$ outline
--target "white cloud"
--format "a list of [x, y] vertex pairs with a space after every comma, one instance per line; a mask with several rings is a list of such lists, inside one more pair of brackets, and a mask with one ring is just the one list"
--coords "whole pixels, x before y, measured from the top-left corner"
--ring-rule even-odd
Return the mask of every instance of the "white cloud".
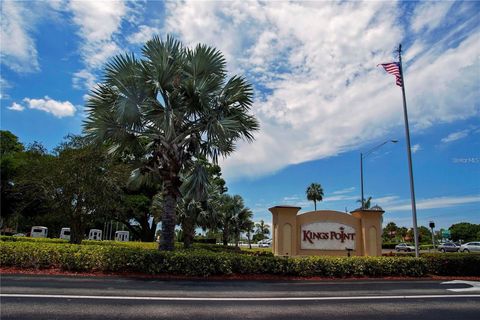
[[73, 20], [80, 28], [79, 35], [87, 41], [93, 43], [108, 40], [111, 38], [112, 34], [119, 30], [122, 18], [127, 13], [127, 7], [123, 1], [118, 1], [69, 1], [69, 8], [73, 14]]
[[[480, 195], [469, 195], [467, 196], [462, 196], [454, 197], [456, 196], [446, 197], [438, 197], [425, 199], [421, 199], [416, 201], [416, 208], [420, 210], [446, 208], [463, 204], [480, 203]], [[386, 206], [383, 208], [387, 211], [406, 211], [411, 210], [411, 205], [410, 201], [402, 201], [402, 202], [390, 206]]]
[[7, 89], [11, 88], [11, 84], [0, 75], [0, 99], [9, 99], [10, 97], [6, 91], [6, 89]]
[[73, 79], [73, 86], [78, 89], [83, 88], [91, 89], [95, 83], [95, 78], [94, 73], [107, 62], [109, 58], [122, 52], [121, 48], [116, 39], [121, 30], [122, 21], [129, 18], [129, 13], [131, 19], [135, 19], [135, 11], [131, 8], [137, 5], [132, 2], [128, 2], [114, 0], [110, 1], [70, 1], [67, 8], [73, 13], [73, 22], [79, 27], [78, 34], [82, 40], [80, 47], [80, 51], [85, 67], [85, 68], [75, 73]]
[[361, 198], [361, 197], [357, 195], [357, 196], [338, 195], [337, 195], [332, 196], [326, 197], [322, 200], [325, 202], [338, 201], [342, 201], [357, 200]]
[[152, 39], [154, 35], [159, 35], [161, 31], [160, 28], [148, 26], [146, 25], [141, 25], [136, 33], [132, 34], [127, 37], [127, 41], [132, 44], [143, 44]]
[[355, 189], [355, 187], [350, 187], [346, 188], [332, 192], [332, 194], [336, 195], [340, 194], [344, 194], [353, 192]]
[[75, 115], [76, 109], [74, 105], [68, 101], [57, 101], [52, 99], [45, 95], [44, 99], [36, 99], [24, 98], [23, 101], [29, 109], [35, 109], [50, 113], [59, 118], [71, 116]]
[[460, 131], [449, 134], [447, 137], [441, 139], [441, 142], [444, 143], [449, 143], [454, 141], [459, 140], [468, 136], [469, 130], [467, 129]]
[[10, 107], [8, 107], [9, 110], [18, 111], [22, 111], [26, 108], [19, 104], [18, 104], [15, 102], [14, 101]]
[[0, 35], [1, 49], [1, 58], [2, 64], [4, 64], [14, 71], [19, 72], [32, 72], [39, 71], [40, 67], [38, 62], [37, 53], [34, 41], [30, 33], [32, 26], [29, 20], [32, 20], [28, 2], [12, 1], [2, 1], [1, 10], [1, 31]]
[[424, 29], [429, 30], [433, 29], [439, 26], [447, 14], [451, 7], [454, 2], [452, 1], [427, 1], [422, 3], [416, 7], [411, 21], [411, 27], [413, 31], [418, 32]]
[[96, 78], [94, 74], [85, 69], [84, 69], [74, 73], [72, 81], [73, 81], [73, 87], [77, 89], [92, 89], [96, 84]]
[[[392, 77], [376, 66], [379, 62], [391, 61], [393, 51], [406, 35], [397, 21], [401, 12], [394, 2], [346, 2], [338, 3], [316, 2], [250, 2], [211, 2], [167, 3], [165, 32], [177, 34], [188, 46], [200, 42], [215, 46], [225, 54], [230, 72], [245, 74], [257, 88], [253, 112], [260, 121], [261, 127], [253, 144], [240, 143], [235, 153], [221, 163], [226, 178], [255, 177], [273, 173], [289, 165], [332, 156], [381, 139], [403, 126], [401, 91], [394, 84]], [[435, 124], [464, 119], [480, 114], [477, 102], [480, 97], [478, 85], [478, 44], [480, 40], [480, 31], [474, 29], [469, 33], [464, 31], [457, 46], [446, 48], [447, 41], [434, 40], [420, 34], [409, 52], [410, 63], [405, 64], [406, 87], [411, 126], [415, 129], [426, 128]], [[436, 41], [434, 46], [438, 50], [431, 50], [432, 41]]]
[[411, 152], [414, 154], [419, 151], [423, 149], [422, 148], [420, 144], [416, 144], [411, 147]]

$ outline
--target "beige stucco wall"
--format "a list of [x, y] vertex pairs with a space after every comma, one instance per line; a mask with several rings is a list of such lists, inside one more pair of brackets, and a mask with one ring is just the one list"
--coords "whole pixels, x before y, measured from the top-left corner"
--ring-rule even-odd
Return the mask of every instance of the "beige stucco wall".
[[[300, 207], [284, 206], [277, 206], [269, 209], [272, 213], [273, 237], [272, 250], [275, 255], [284, 256], [328, 255], [337, 256], [347, 256], [347, 250], [330, 250], [302, 249], [302, 240], [301, 227], [312, 223], [341, 224], [353, 228], [355, 232], [355, 247], [351, 255], [361, 256], [365, 255], [372, 256], [381, 256], [381, 224], [383, 211], [367, 210], [357, 210], [350, 214], [342, 212], [327, 210], [306, 212], [308, 213], [298, 214]], [[343, 244], [337, 244], [341, 247]]]

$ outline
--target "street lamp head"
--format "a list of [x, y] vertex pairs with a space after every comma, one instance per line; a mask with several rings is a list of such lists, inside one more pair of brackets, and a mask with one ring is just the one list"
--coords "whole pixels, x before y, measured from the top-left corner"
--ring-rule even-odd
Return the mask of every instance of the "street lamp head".
[[389, 140], [393, 143], [397, 143], [399, 141], [397, 140]]

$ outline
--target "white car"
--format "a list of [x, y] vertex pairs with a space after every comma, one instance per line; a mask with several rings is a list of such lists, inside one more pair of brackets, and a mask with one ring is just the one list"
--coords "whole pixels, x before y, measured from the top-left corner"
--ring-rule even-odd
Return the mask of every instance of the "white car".
[[70, 228], [64, 227], [66, 228], [62, 228], [60, 234], [60, 239], [66, 239], [64, 240], [70, 241], [71, 233]]
[[461, 245], [459, 251], [462, 252], [480, 252], [480, 242], [471, 242]]
[[272, 240], [270, 239], [265, 239], [258, 242], [258, 247], [271, 247], [272, 243]]
[[395, 246], [395, 250], [398, 252], [403, 251], [408, 252], [415, 251], [415, 247], [411, 245], [405, 243], [401, 243]]

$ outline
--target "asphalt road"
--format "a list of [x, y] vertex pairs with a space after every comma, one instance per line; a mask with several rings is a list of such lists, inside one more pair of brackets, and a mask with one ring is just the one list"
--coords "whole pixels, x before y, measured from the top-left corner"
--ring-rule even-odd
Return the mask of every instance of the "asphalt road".
[[19, 276], [3, 275], [0, 281], [0, 319], [210, 319], [390, 319], [405, 319], [413, 316], [418, 319], [480, 319], [480, 282], [463, 283], [419, 280], [415, 281], [385, 281], [381, 280], [357, 281], [340, 280], [332, 281], [174, 281], [108, 277]]

